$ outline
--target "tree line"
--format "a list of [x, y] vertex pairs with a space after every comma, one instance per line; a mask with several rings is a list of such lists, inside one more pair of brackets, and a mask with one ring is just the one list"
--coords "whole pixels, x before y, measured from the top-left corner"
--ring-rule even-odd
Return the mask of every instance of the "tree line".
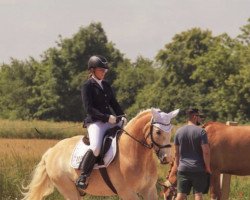
[[[173, 37], [171, 42], [166, 44], [157, 54], [153, 60], [140, 56], [133, 62], [124, 55], [107, 37], [101, 23], [92, 23], [86, 27], [81, 27], [78, 32], [70, 38], [59, 37], [55, 47], [51, 47], [41, 54], [39, 61], [31, 57], [25, 60], [19, 60], [12, 58], [10, 64], [0, 64], [0, 118], [9, 119], [22, 119], [26, 120], [35, 119], [61, 121], [82, 121], [85, 114], [82, 104], [80, 92], [81, 84], [88, 77], [87, 64], [90, 55], [99, 54], [104, 56], [108, 59], [110, 68], [106, 78], [113, 86], [118, 100], [130, 119], [142, 109], [153, 107], [160, 108], [165, 111], [170, 111], [177, 108], [184, 110], [190, 106], [200, 108], [209, 119], [220, 121], [234, 120], [242, 122], [249, 122], [250, 116], [250, 17], [246, 24], [240, 28], [240, 34], [235, 39], [225, 33], [215, 37], [210, 30], [202, 30], [198, 28], [193, 28], [177, 34]], [[179, 120], [184, 118], [181, 114]]]

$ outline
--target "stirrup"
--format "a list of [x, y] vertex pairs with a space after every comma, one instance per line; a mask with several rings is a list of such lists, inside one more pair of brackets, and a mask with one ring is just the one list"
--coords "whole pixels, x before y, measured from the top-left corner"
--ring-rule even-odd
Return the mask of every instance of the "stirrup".
[[89, 183], [85, 183], [87, 182], [87, 177], [85, 176], [81, 176], [76, 180], [75, 184], [77, 188], [84, 190], [87, 188], [88, 184]]

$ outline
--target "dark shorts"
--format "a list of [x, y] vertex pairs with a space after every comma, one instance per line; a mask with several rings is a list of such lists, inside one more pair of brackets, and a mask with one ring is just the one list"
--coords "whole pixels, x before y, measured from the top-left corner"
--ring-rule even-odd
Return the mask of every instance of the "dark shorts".
[[190, 194], [191, 188], [193, 188], [193, 194], [197, 193], [201, 193], [205, 194], [208, 193], [210, 175], [205, 172], [188, 172], [178, 171], [177, 176], [177, 192], [179, 193]]

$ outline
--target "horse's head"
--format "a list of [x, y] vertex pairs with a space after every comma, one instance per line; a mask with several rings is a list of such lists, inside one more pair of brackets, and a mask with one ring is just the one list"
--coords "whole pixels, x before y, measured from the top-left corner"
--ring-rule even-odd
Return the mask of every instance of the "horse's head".
[[153, 108], [151, 109], [152, 115], [152, 117], [150, 131], [147, 137], [147, 138], [151, 138], [152, 146], [156, 152], [156, 153], [162, 164], [166, 164], [172, 160], [171, 151], [171, 146], [170, 142], [171, 136], [171, 128], [172, 130], [171, 119], [173, 118], [179, 113], [179, 109], [173, 111], [169, 113], [167, 113], [163, 112], [158, 109]]

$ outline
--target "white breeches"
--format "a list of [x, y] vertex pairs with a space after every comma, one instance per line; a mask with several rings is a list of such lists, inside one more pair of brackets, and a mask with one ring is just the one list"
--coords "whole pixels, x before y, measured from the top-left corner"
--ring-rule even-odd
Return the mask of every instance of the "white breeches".
[[87, 125], [87, 129], [89, 137], [90, 143], [90, 148], [93, 152], [95, 156], [98, 156], [100, 153], [101, 148], [103, 139], [104, 137], [105, 132], [110, 128], [112, 128], [117, 125], [121, 127], [122, 126], [122, 122], [121, 120], [118, 124], [104, 123], [99, 121]]

